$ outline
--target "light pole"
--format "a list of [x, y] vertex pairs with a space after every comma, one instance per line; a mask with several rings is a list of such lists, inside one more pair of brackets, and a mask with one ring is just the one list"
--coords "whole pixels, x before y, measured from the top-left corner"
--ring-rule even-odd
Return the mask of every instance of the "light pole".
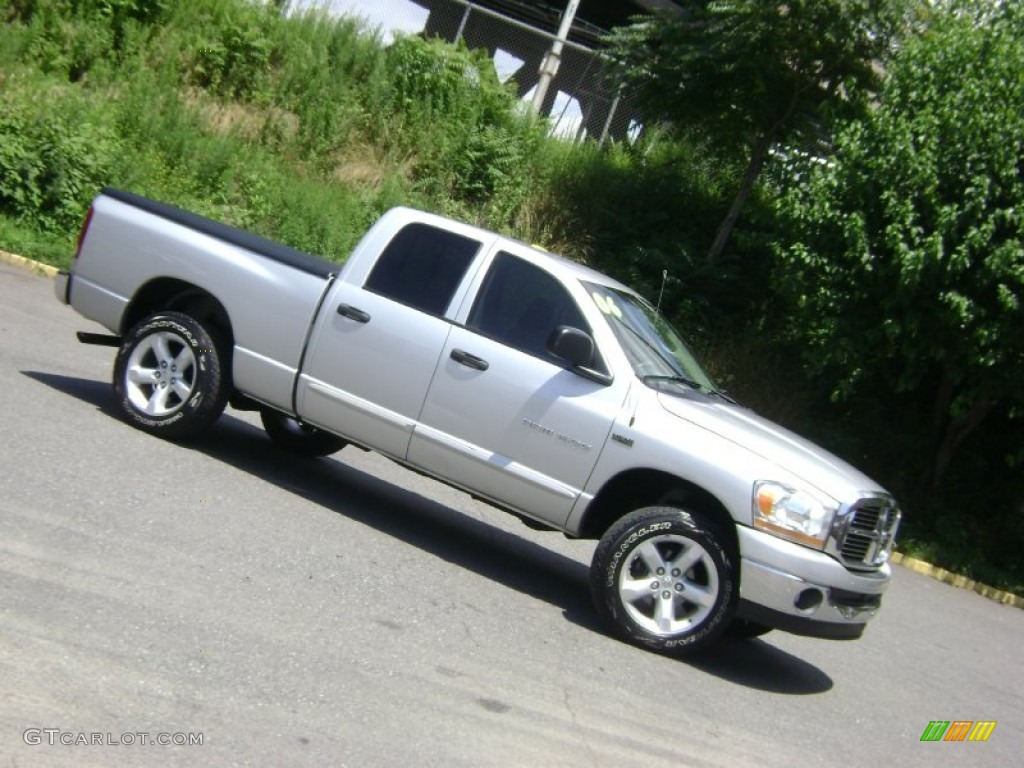
[[538, 115], [542, 109], [550, 83], [557, 73], [560, 65], [562, 48], [567, 39], [579, 5], [580, 0], [570, 0], [564, 13], [554, 42], [550, 50], [545, 56], [540, 67], [538, 84], [531, 103], [532, 110]]

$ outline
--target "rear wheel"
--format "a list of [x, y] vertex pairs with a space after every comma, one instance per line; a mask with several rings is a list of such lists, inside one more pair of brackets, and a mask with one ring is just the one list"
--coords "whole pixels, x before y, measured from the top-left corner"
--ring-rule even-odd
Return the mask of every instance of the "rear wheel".
[[229, 388], [224, 378], [221, 355], [213, 336], [200, 322], [189, 316], [178, 312], [162, 312], [141, 320], [125, 337], [114, 364], [113, 386], [122, 414], [134, 426], [154, 434], [173, 439], [193, 437], [206, 429], [219, 417], [225, 406]]
[[694, 513], [670, 507], [648, 507], [626, 515], [603, 536], [595, 552], [591, 568], [591, 590], [596, 609], [618, 635], [636, 644], [664, 653], [683, 655], [710, 646], [729, 625], [736, 608], [738, 593], [734, 562], [725, 545], [726, 538], [707, 521]]
[[304, 456], [313, 457], [325, 456], [341, 450], [346, 444], [345, 440], [337, 436], [302, 423], [284, 413], [271, 409], [261, 409], [261, 418], [264, 428], [275, 444], [289, 452]]

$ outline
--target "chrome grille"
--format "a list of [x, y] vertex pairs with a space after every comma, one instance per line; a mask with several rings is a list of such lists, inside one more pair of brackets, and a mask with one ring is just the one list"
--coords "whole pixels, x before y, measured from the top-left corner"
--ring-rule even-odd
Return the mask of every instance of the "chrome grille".
[[850, 508], [846, 516], [840, 537], [837, 543], [840, 556], [847, 565], [865, 567], [877, 567], [886, 561], [891, 551], [900, 517], [900, 512], [890, 498], [874, 497], [860, 500]]

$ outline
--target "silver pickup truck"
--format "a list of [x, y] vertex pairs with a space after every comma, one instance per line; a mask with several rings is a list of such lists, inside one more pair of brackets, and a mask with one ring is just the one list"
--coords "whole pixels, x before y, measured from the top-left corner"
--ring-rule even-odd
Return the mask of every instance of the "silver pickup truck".
[[211, 426], [226, 406], [259, 410], [269, 436], [286, 449], [312, 456], [326, 455], [349, 443], [371, 449], [515, 514], [529, 525], [597, 541], [589, 582], [595, 607], [617, 635], [653, 650], [679, 655], [707, 647], [725, 634], [750, 637], [774, 628], [819, 637], [850, 640], [861, 635], [891, 577], [887, 562], [900, 516], [895, 500], [868, 477], [824, 450], [749, 411], [718, 390], [668, 323], [631, 289], [591, 269], [479, 228], [406, 208], [390, 210], [367, 233], [342, 266], [147, 198], [108, 188], [92, 203], [71, 269], [56, 278], [56, 297], [112, 334], [79, 333], [81, 341], [118, 347], [112, 385], [124, 417], [140, 429], [172, 439], [192, 438]]

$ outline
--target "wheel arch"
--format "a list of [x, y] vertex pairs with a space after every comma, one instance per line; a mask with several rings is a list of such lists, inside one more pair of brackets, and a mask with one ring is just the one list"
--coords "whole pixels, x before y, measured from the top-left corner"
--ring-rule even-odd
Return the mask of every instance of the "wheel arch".
[[[229, 362], [234, 343], [234, 334], [230, 317], [223, 303], [207, 290], [186, 281], [175, 278], [163, 277], [151, 280], [138, 290], [123, 314], [121, 322], [121, 334], [126, 334], [137, 323], [151, 314], [161, 311], [177, 311], [189, 315], [206, 326], [223, 344], [222, 354]], [[230, 365], [225, 369], [230, 372]]]
[[605, 483], [589, 506], [584, 518], [580, 532], [580, 538], [600, 539], [607, 530], [624, 515], [639, 508], [651, 506], [674, 506], [701, 514], [726, 538], [732, 552], [738, 552], [738, 541], [734, 520], [723, 503], [712, 493], [698, 484], [660, 470], [636, 468], [621, 472]]

